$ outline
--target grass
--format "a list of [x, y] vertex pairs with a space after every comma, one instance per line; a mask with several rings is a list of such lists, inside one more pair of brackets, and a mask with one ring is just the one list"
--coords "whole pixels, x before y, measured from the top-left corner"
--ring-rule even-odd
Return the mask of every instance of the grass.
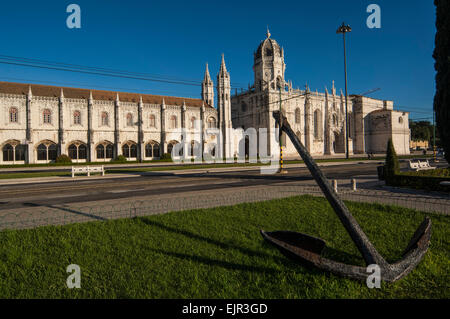
[[[392, 284], [382, 283], [381, 289], [368, 289], [365, 283], [342, 278], [313, 269], [308, 269], [290, 261], [262, 240], [258, 230], [295, 230], [326, 239], [328, 247], [325, 256], [348, 263], [363, 265], [363, 261], [350, 238], [325, 200], [309, 196], [298, 197], [209, 209], [176, 212], [155, 216], [60, 226], [50, 226], [27, 230], [9, 230], [0, 232], [0, 298], [449, 298], [448, 274], [450, 270], [449, 238], [450, 220], [448, 216], [432, 215], [433, 231], [430, 249], [418, 267], [404, 279]], [[382, 255], [390, 262], [398, 258], [425, 214], [404, 208], [356, 203], [347, 203], [354, 216]], [[77, 263], [81, 268], [81, 289], [66, 289], [66, 266]]]

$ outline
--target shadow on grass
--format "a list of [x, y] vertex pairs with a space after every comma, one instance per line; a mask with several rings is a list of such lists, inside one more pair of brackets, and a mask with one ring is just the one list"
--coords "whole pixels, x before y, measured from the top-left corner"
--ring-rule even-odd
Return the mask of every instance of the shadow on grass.
[[143, 222], [148, 225], [157, 227], [166, 231], [182, 235], [188, 237], [188, 238], [205, 242], [209, 244], [217, 246], [222, 249], [228, 249], [228, 250], [232, 249], [240, 251], [242, 253], [252, 257], [270, 258], [283, 259], [281, 258], [277, 258], [272, 255], [259, 252], [250, 249], [235, 245], [219, 241], [196, 234], [189, 232], [189, 231], [173, 228], [157, 222], [146, 218], [142, 218]]
[[257, 266], [245, 265], [219, 260], [198, 256], [179, 253], [173, 252], [169, 252], [159, 249], [153, 249], [149, 248], [149, 250], [158, 253], [163, 254], [170, 257], [173, 257], [185, 260], [190, 260], [194, 262], [204, 264], [210, 266], [215, 266], [231, 270], [238, 270], [243, 271], [273, 274], [279, 273], [278, 269], [261, 266]]
[[322, 254], [323, 257], [330, 259], [337, 262], [354, 265], [361, 266], [365, 265], [363, 258], [359, 255], [352, 254], [326, 246], [323, 251]]
[[[264, 259], [270, 258], [285, 267], [287, 271], [303, 272], [307, 272], [311, 274], [323, 274], [324, 272], [310, 266], [302, 264], [285, 257], [281, 254], [277, 256], [256, 251], [236, 245], [225, 243], [209, 238], [198, 235], [185, 230], [177, 229], [145, 218], [141, 218], [146, 225], [157, 227], [163, 230], [185, 236], [191, 239], [202, 241], [212, 245], [218, 246], [222, 249], [237, 250], [246, 255], [253, 257], [258, 257]], [[239, 270], [261, 272], [270, 273], [279, 272], [279, 270], [266, 267], [242, 265], [203, 257], [184, 254], [151, 249], [156, 252], [183, 259], [188, 259], [208, 265], [214, 265], [233, 270]], [[330, 257], [334, 257], [338, 261], [361, 265], [361, 257], [331, 248], [326, 247], [324, 252]], [[276, 248], [272, 245], [261, 239], [261, 244], [264, 249], [272, 249], [276, 250]]]

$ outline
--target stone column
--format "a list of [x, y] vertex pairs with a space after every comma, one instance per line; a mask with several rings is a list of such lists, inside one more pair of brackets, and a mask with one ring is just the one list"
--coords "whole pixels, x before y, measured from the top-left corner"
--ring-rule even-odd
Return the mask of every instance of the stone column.
[[138, 161], [142, 162], [144, 159], [145, 155], [144, 153], [145, 151], [143, 127], [143, 100], [141, 95], [140, 98], [138, 105]]
[[32, 103], [32, 93], [31, 86], [29, 86], [29, 90], [27, 95], [26, 98], [26, 132], [27, 152], [26, 163], [29, 164], [35, 163], [35, 157], [34, 142], [32, 138], [32, 121], [31, 117], [32, 111], [31, 113]]
[[165, 103], [164, 98], [163, 98], [160, 111], [161, 119], [161, 124], [160, 131], [161, 129], [160, 146], [160, 152], [161, 156], [167, 152], [166, 139], [166, 119], [165, 121], [166, 113], [166, 107]]
[[116, 157], [123, 154], [122, 153], [122, 152], [120, 144], [120, 122], [119, 118], [120, 114], [120, 100], [118, 92], [115, 100], [114, 117], [114, 157]]
[[325, 108], [324, 117], [325, 121], [324, 130], [324, 154], [327, 155], [331, 155], [332, 146], [331, 143], [332, 138], [331, 136], [332, 132], [331, 131], [331, 127], [330, 114], [331, 114], [329, 105], [328, 92], [326, 87], [325, 89]]
[[87, 161], [90, 162], [94, 161], [95, 157], [94, 158], [95, 147], [94, 149], [93, 127], [93, 123], [92, 125], [93, 119], [93, 105], [94, 101], [93, 99], [92, 92], [91, 90], [88, 102], [88, 125], [87, 140], [88, 146], [87, 144], [88, 152], [87, 157]]
[[64, 134], [64, 95], [62, 87], [59, 99], [58, 112], [58, 155], [64, 154], [65, 147]]
[[311, 129], [311, 121], [312, 113], [311, 115], [312, 107], [309, 95], [309, 91], [307, 90], [305, 98], [305, 148], [310, 152], [311, 152], [312, 138], [313, 131]]
[[181, 127], [182, 129], [186, 128], [186, 105], [184, 100], [183, 103], [181, 111]]
[[203, 158], [203, 154], [206, 152], [204, 143], [205, 139], [205, 131], [206, 127], [205, 120], [205, 109], [204, 102], [202, 102], [202, 105], [200, 111], [200, 118], [201, 124], [199, 130], [200, 128], [200, 140], [199, 142], [201, 146], [202, 150], [202, 160]]

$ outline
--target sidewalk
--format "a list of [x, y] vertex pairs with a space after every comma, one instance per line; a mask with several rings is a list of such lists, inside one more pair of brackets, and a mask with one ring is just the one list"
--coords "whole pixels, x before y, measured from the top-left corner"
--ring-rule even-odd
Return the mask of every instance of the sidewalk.
[[[67, 176], [39, 177], [29, 178], [0, 179], [0, 185], [34, 184], [60, 182], [73, 182], [89, 180], [110, 179], [135, 177], [153, 175], [169, 174], [173, 175], [198, 174], [228, 172], [252, 171], [269, 168], [269, 166], [259, 166], [254, 166], [232, 167], [212, 168], [205, 168], [178, 170], [173, 169], [143, 172], [134, 172], [132, 171], [128, 174], [107, 174], [104, 176], [96, 175], [88, 177], [79, 175], [74, 178]], [[350, 161], [346, 162], [330, 162], [318, 163], [319, 166], [354, 165], [360, 163], [376, 163], [376, 161]], [[297, 164], [285, 164], [284, 167], [289, 168], [303, 168], [307, 166], [302, 163]], [[113, 168], [117, 168], [115, 165]]]
[[[233, 205], [241, 203], [249, 203], [283, 198], [300, 195], [309, 195], [323, 197], [323, 193], [314, 181], [294, 181], [294, 182], [282, 185], [273, 184], [268, 186], [235, 187], [221, 190], [219, 194], [216, 190], [189, 191], [182, 193], [121, 198], [84, 203], [83, 202], [57, 205], [37, 206], [0, 211], [0, 230], [8, 228], [16, 229], [29, 228], [46, 225], [61, 225], [91, 221], [99, 221], [120, 218], [131, 218], [137, 216], [146, 216], [176, 211]], [[450, 196], [436, 193], [426, 193], [419, 191], [387, 188], [373, 176], [359, 179], [357, 192], [352, 190], [348, 180], [338, 180], [338, 195], [343, 199], [357, 202], [387, 204], [445, 215], [450, 215]], [[394, 209], [393, 213], [400, 213]]]

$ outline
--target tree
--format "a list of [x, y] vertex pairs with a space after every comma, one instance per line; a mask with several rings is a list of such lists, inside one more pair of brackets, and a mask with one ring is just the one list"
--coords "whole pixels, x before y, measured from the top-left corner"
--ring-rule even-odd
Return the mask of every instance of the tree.
[[412, 140], [415, 141], [420, 140], [425, 141], [432, 142], [433, 132], [433, 127], [429, 121], [410, 121], [411, 137]]
[[386, 181], [389, 185], [389, 183], [395, 176], [399, 171], [399, 163], [397, 155], [393, 144], [392, 139], [389, 139], [387, 145], [387, 151], [385, 163], [385, 172], [384, 172]]
[[446, 0], [435, 0], [436, 10], [437, 14], [436, 19], [436, 25], [437, 31], [435, 41], [435, 48], [433, 56], [436, 62], [435, 64], [435, 68], [437, 72], [436, 77], [436, 92], [434, 100], [434, 109], [436, 113], [436, 122], [440, 137], [442, 147], [444, 148], [446, 160], [450, 163], [450, 125], [448, 124], [450, 121], [450, 41], [450, 1]]

